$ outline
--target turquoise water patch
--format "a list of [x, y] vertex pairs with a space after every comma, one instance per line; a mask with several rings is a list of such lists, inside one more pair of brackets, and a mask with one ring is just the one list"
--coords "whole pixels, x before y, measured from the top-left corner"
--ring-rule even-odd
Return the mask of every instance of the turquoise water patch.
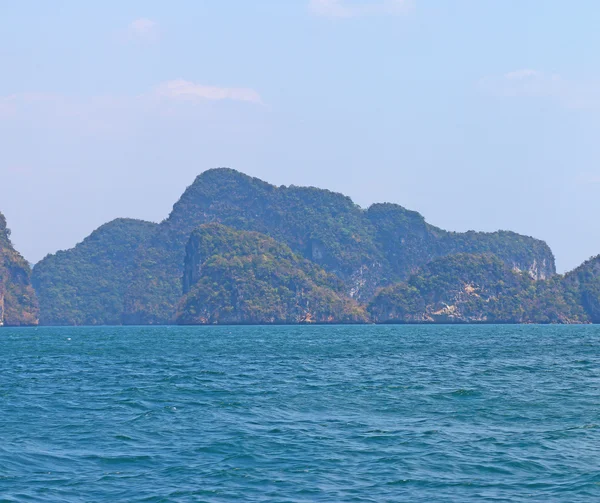
[[389, 501], [432, 502], [588, 502], [600, 500], [600, 326], [281, 326], [273, 327], [131, 327], [0, 329], [0, 502], [199, 502], [385, 502]]

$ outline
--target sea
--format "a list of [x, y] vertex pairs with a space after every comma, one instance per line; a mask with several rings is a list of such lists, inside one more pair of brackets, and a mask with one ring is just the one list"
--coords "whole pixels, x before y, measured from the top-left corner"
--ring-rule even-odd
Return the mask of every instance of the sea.
[[45, 328], [0, 329], [0, 502], [512, 502], [600, 502], [600, 326], [370, 326], [362, 326], [257, 326]]

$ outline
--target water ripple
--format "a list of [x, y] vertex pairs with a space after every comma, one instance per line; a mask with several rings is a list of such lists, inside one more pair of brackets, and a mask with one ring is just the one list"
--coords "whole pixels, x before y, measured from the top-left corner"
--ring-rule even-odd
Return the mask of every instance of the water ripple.
[[1, 329], [0, 334], [0, 502], [240, 502], [529, 502], [533, 501], [578, 503], [600, 500], [600, 327], [470, 326], [342, 326], [334, 327], [174, 327]]

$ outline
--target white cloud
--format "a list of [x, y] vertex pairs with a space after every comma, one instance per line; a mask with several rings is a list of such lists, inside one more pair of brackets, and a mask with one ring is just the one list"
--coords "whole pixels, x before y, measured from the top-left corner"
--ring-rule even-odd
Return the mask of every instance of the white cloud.
[[155, 41], [158, 37], [158, 25], [156, 22], [146, 18], [140, 18], [131, 22], [128, 29], [129, 35], [138, 40], [149, 41]]
[[260, 95], [255, 90], [247, 88], [233, 88], [209, 86], [198, 84], [181, 79], [168, 81], [160, 85], [155, 88], [155, 95], [172, 99], [183, 100], [209, 100], [213, 101], [228, 100], [247, 102], [261, 104], [262, 102]]
[[487, 94], [502, 97], [522, 97], [550, 99], [568, 108], [590, 108], [600, 106], [600, 88], [599, 81], [566, 79], [557, 74], [551, 74], [532, 69], [522, 69], [495, 76], [489, 76], [480, 80], [479, 85], [480, 89]]
[[93, 129], [109, 129], [115, 127], [113, 117], [136, 117], [151, 113], [175, 115], [197, 114], [203, 102], [227, 100], [255, 104], [263, 104], [258, 91], [248, 88], [206, 86], [180, 79], [165, 82], [148, 91], [135, 96], [118, 95], [104, 96], [72, 97], [60, 94], [26, 92], [0, 96], [0, 125], [10, 123], [14, 121], [28, 123], [32, 117], [39, 117], [48, 123], [74, 120], [81, 121]]
[[400, 14], [404, 13], [412, 7], [413, 0], [382, 0], [370, 1], [364, 0], [358, 3], [351, 0], [310, 0], [309, 4], [309, 8], [312, 13], [319, 16], [329, 17], [346, 18], [368, 15], [373, 15]]

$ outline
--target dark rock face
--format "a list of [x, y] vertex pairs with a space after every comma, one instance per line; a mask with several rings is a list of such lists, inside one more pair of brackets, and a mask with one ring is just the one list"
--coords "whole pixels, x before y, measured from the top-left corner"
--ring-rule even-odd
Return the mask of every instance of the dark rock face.
[[30, 326], [38, 324], [39, 308], [36, 296], [30, 281], [31, 271], [28, 263], [14, 248], [10, 240], [10, 235], [4, 215], [0, 213], [0, 326]]
[[202, 264], [207, 257], [203, 256], [204, 250], [201, 250], [201, 232], [193, 232], [186, 247], [186, 251], [184, 263], [183, 286], [183, 294], [186, 295], [189, 293], [193, 286], [197, 284], [200, 279], [202, 271]]
[[[458, 233], [448, 232], [427, 224], [421, 215], [392, 204], [379, 204], [363, 211], [349, 198], [331, 191], [307, 187], [277, 187], [230, 169], [221, 168], [203, 172], [184, 193], [166, 220], [143, 230], [143, 238], [135, 231], [131, 240], [124, 238], [128, 244], [119, 248], [122, 253], [118, 258], [102, 259], [106, 247], [119, 246], [114, 243], [88, 239], [76, 248], [47, 257], [34, 268], [34, 278], [42, 306], [42, 322], [48, 324], [85, 322], [155, 324], [174, 322], [177, 305], [183, 292], [189, 289], [184, 272], [185, 248], [191, 233], [201, 224], [219, 223], [237, 230], [260, 232], [287, 246], [297, 255], [312, 261], [342, 281], [346, 295], [363, 304], [368, 303], [378, 289], [405, 280], [422, 266], [436, 258], [458, 253], [495, 253], [508, 267], [526, 271], [538, 280], [555, 274], [553, 254], [542, 241], [508, 232], [486, 233]], [[103, 280], [101, 293], [90, 281], [65, 282], [59, 278], [65, 271], [74, 278], [96, 274]], [[111, 313], [110, 317], [99, 315], [102, 311]]]
[[344, 295], [340, 281], [313, 263], [296, 255], [287, 247], [260, 233], [245, 231], [237, 231], [219, 224], [205, 224], [192, 233], [186, 251], [183, 283], [186, 293], [180, 303], [177, 322], [181, 324], [211, 324], [216, 323], [239, 324], [350, 323], [366, 322], [365, 311]]
[[317, 239], [311, 239], [309, 243], [310, 250], [309, 255], [310, 259], [316, 263], [323, 263], [328, 260], [326, 247], [324, 243]]

